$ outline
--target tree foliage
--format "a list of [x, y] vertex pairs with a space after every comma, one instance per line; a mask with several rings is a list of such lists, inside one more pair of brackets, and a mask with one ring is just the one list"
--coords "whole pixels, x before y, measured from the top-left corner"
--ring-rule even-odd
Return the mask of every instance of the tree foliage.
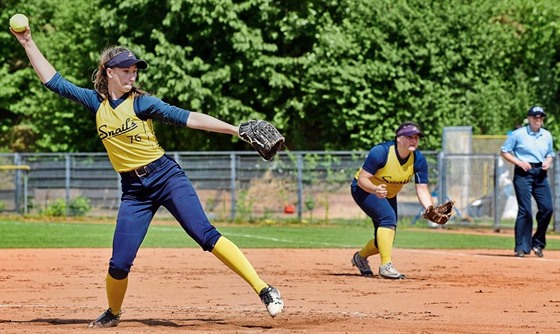
[[[388, 0], [372, 1], [336, 0], [329, 1], [233, 0], [133, 0], [118, 2], [103, 0], [78, 0], [65, 4], [52, 0], [37, 2], [7, 0], [0, 3], [0, 19], [7, 24], [10, 16], [18, 12], [28, 15], [35, 41], [49, 60], [61, 74], [78, 85], [92, 88], [91, 77], [101, 50], [108, 45], [125, 44], [148, 62], [149, 68], [141, 73], [139, 81], [143, 88], [169, 103], [191, 110], [204, 112], [234, 124], [253, 118], [265, 118], [277, 125], [286, 136], [288, 148], [294, 150], [342, 150], [367, 149], [377, 142], [392, 138], [395, 129], [401, 121], [414, 120], [421, 124], [427, 135], [422, 148], [438, 150], [441, 146], [441, 134], [445, 126], [472, 126], [474, 134], [504, 134], [522, 122], [529, 107], [536, 104], [544, 106], [548, 116], [545, 126], [554, 134], [556, 149], [560, 148], [560, 3], [553, 0], [485, 1]], [[103, 151], [95, 130], [94, 118], [82, 107], [59, 97], [42, 87], [19, 44], [6, 28], [0, 35], [0, 85], [0, 151]], [[217, 150], [248, 149], [247, 145], [228, 136], [215, 135], [157, 123], [156, 128], [160, 142], [168, 150]]]

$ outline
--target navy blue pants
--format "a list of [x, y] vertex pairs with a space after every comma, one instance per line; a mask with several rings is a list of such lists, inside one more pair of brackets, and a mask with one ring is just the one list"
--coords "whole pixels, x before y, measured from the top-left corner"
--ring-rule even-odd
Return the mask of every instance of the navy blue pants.
[[389, 198], [379, 198], [374, 194], [368, 193], [358, 186], [356, 180], [354, 180], [351, 185], [351, 193], [354, 200], [357, 204], [372, 220], [376, 232], [379, 227], [384, 227], [396, 230], [397, 222], [397, 197]]
[[165, 155], [149, 165], [154, 169], [144, 176], [138, 177], [131, 173], [121, 173], [122, 196], [113, 239], [113, 248], [112, 257], [109, 264], [109, 272], [115, 279], [121, 279], [127, 276], [154, 215], [162, 205], [175, 217], [187, 234], [201, 246], [205, 251], [211, 251], [221, 235], [209, 221], [204, 211], [199, 198], [185, 173], [171, 157]]
[[[540, 166], [535, 166], [526, 172], [523, 169], [516, 167], [514, 171], [514, 177], [513, 182], [519, 209], [515, 225], [515, 251], [522, 251], [528, 255], [532, 247], [540, 247], [545, 248], [546, 244], [546, 232], [552, 216], [553, 212], [552, 196], [547, 176], [547, 171], [543, 170]], [[537, 225], [537, 229], [532, 236], [533, 219], [532, 212], [532, 198], [533, 196], [537, 204], [538, 211], [536, 215]]]

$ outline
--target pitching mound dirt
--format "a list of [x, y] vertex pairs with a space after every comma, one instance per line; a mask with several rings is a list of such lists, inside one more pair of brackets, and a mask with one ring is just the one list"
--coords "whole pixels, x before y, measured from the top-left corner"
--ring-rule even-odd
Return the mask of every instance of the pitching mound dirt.
[[[120, 325], [116, 328], [102, 331], [116, 333], [181, 333], [188, 332], [211, 333], [367, 333], [560, 333], [560, 251], [545, 251], [544, 259], [533, 256], [516, 259], [511, 251], [482, 250], [456, 251], [395, 249], [393, 258], [396, 268], [407, 275], [408, 279], [399, 281], [361, 277], [349, 261], [355, 249], [244, 249], [246, 254], [262, 277], [281, 291], [286, 303], [285, 312], [273, 319], [269, 317], [264, 307], [248, 285], [210, 254], [197, 249], [156, 249], [142, 248], [132, 270]], [[0, 333], [92, 333], [86, 326], [107, 307], [104, 281], [107, 263], [111, 253], [110, 249], [2, 249], [0, 260]], [[370, 259], [375, 272], [379, 259]]]

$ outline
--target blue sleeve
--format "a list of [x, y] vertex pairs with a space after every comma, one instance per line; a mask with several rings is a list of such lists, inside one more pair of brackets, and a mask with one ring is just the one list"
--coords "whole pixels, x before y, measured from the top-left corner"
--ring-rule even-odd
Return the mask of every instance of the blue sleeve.
[[185, 126], [189, 115], [190, 111], [174, 106], [164, 102], [160, 99], [156, 97], [148, 95], [143, 95], [136, 98], [134, 104], [135, 111], [139, 118], [144, 119], [157, 119], [161, 121], [172, 125]]
[[374, 146], [370, 151], [363, 164], [362, 169], [372, 174], [374, 174], [381, 168], [386, 164], [388, 156], [388, 148], [385, 144], [380, 144]]
[[415, 183], [418, 184], [428, 184], [429, 173], [427, 161], [424, 156], [420, 151], [415, 151], [414, 173]]
[[97, 92], [93, 90], [80, 87], [77, 86], [65, 79], [57, 72], [48, 82], [44, 84], [48, 89], [66, 98], [84, 106], [93, 113], [96, 113], [101, 103], [101, 99]]
[[511, 153], [515, 152], [518, 135], [520, 132], [516, 130], [509, 134], [504, 143], [501, 147], [501, 152], [510, 153]]

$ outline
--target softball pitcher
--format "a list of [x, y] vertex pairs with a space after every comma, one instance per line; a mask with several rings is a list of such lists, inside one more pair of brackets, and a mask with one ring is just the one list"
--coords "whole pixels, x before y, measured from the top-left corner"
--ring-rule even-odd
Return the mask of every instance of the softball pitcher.
[[397, 226], [397, 195], [405, 184], [409, 183], [414, 176], [417, 196], [422, 206], [426, 209], [433, 205], [432, 198], [428, 188], [428, 166], [425, 158], [417, 149], [420, 137], [424, 136], [417, 124], [410, 122], [404, 122], [397, 128], [395, 139], [374, 146], [370, 151], [362, 166], [355, 175], [351, 185], [351, 193], [356, 203], [372, 220], [374, 227], [374, 238], [367, 242], [363, 248], [354, 254], [351, 260], [352, 265], [357, 267], [363, 276], [374, 276], [367, 258], [373, 255], [380, 254], [381, 262], [379, 269], [379, 277], [393, 279], [402, 279], [406, 276], [395, 269], [392, 263], [392, 248]]
[[159, 145], [154, 132], [152, 118], [174, 125], [239, 136], [238, 127], [201, 113], [188, 111], [168, 104], [157, 98], [149, 95], [135, 86], [138, 69], [147, 69], [146, 62], [136, 58], [131, 51], [123, 47], [110, 47], [103, 51], [93, 78], [94, 90], [79, 87], [64, 79], [44, 57], [32, 39], [30, 27], [22, 32], [11, 31], [23, 47], [38, 77], [47, 88], [60, 95], [86, 107], [96, 119], [97, 132], [105, 147], [113, 167], [121, 175], [122, 197], [113, 238], [113, 249], [106, 278], [106, 290], [109, 308], [90, 323], [88, 327], [114, 327], [118, 324], [127, 287], [129, 272], [152, 219], [159, 207], [163, 206], [173, 214], [187, 234], [197, 242], [203, 250], [211, 252], [228, 267], [245, 280], [260, 297], [270, 315], [274, 317], [283, 311], [284, 303], [278, 290], [264, 282], [238, 247], [219, 233], [208, 220], [197, 195], [187, 176], [179, 166]]

